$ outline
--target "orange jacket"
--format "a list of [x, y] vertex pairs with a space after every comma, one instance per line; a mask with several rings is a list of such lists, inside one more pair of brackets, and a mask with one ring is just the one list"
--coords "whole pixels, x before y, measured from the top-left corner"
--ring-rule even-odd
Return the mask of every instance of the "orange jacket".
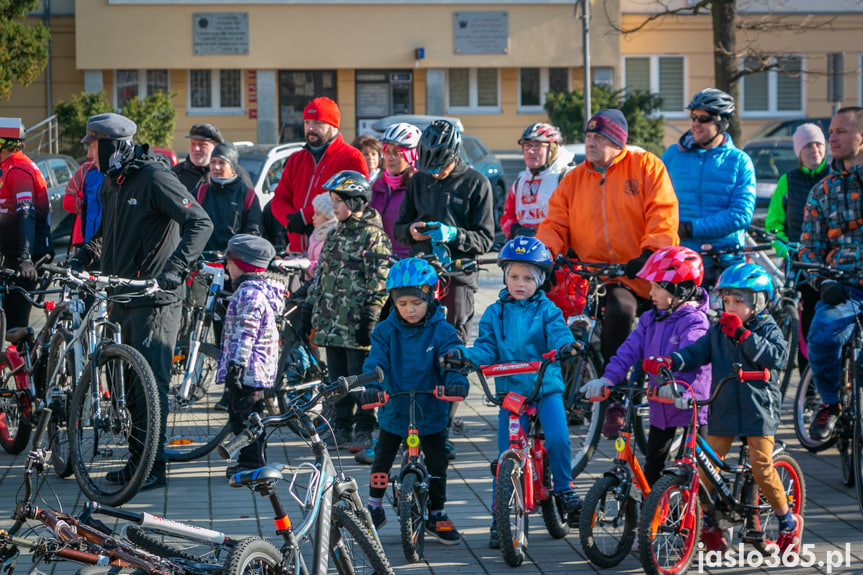
[[[571, 246], [582, 260], [592, 262], [624, 263], [640, 255], [644, 249], [656, 250], [663, 247], [678, 244], [678, 203], [668, 174], [660, 159], [651, 153], [624, 150], [603, 173], [597, 170], [587, 161], [582, 162], [563, 179], [550, 198], [546, 220], [541, 223], [536, 236], [547, 245], [554, 255], [565, 254]], [[629, 286], [639, 296], [647, 298], [651, 287], [645, 280], [621, 278], [617, 280]]]

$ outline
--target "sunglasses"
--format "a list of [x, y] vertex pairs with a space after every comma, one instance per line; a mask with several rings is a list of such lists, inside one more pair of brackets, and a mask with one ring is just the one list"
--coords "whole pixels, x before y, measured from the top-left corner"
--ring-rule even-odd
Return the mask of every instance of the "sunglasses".
[[697, 122], [701, 124], [707, 124], [715, 121], [712, 115], [699, 115], [691, 114], [690, 117], [691, 121]]

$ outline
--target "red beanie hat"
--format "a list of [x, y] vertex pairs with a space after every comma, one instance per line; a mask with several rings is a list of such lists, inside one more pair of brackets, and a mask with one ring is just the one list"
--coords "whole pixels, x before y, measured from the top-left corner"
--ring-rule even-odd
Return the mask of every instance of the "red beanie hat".
[[326, 97], [319, 97], [314, 99], [308, 104], [304, 110], [303, 117], [304, 120], [318, 120], [330, 124], [338, 129], [340, 124], [340, 113], [337, 103]]

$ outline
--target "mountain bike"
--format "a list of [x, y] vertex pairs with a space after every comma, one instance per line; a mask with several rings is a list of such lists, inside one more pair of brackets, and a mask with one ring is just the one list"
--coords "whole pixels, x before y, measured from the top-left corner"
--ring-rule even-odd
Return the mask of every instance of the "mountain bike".
[[[544, 355], [542, 362], [528, 362], [508, 363], [486, 366], [477, 366], [468, 359], [442, 358], [444, 368], [457, 370], [467, 375], [471, 372], [476, 373], [488, 402], [509, 411], [509, 446], [492, 465], [495, 477], [494, 510], [503, 558], [508, 565], [515, 567], [523, 564], [527, 546], [529, 516], [540, 510], [549, 534], [556, 539], [564, 538], [570, 531], [569, 520], [562, 504], [553, 495], [552, 477], [547, 454], [543, 444], [544, 436], [539, 421], [537, 407], [533, 403], [539, 394], [546, 369], [557, 360], [555, 350]], [[531, 393], [527, 398], [512, 391], [502, 396], [491, 391], [486, 378], [536, 372], [537, 378]], [[521, 419], [523, 415], [527, 417], [527, 426], [523, 427]]]
[[[342, 378], [329, 385], [320, 385], [309, 400], [304, 403], [291, 403], [284, 414], [263, 419], [256, 413], [249, 417], [248, 428], [229, 443], [218, 448], [220, 455], [227, 457], [265, 435], [267, 429], [274, 429], [294, 418], [308, 436], [315, 463], [304, 462], [298, 466], [289, 487], [290, 496], [300, 505], [302, 516], [295, 524], [285, 510], [276, 488], [286, 468], [283, 464], [271, 464], [256, 470], [239, 472], [228, 479], [231, 487], [245, 487], [269, 500], [275, 515], [276, 533], [284, 540], [280, 550], [266, 540], [241, 541], [226, 558], [224, 575], [250, 575], [254, 573], [326, 574], [331, 558], [338, 574], [375, 572], [380, 575], [392, 575], [393, 571], [385, 555], [370, 515], [359, 494], [356, 480], [337, 470], [308, 412], [316, 408], [324, 400], [334, 400], [365, 384], [383, 380], [383, 374], [379, 369], [374, 372]], [[306, 484], [305, 497], [301, 499], [295, 491], [302, 483]], [[307, 551], [311, 546], [311, 560], [308, 565], [303, 551]], [[305, 473], [309, 476], [307, 482], [300, 476]]]
[[431, 476], [424, 463], [420, 450], [420, 439], [416, 415], [416, 397], [422, 395], [431, 395], [443, 401], [463, 401], [463, 397], [450, 397], [445, 395], [443, 385], [431, 390], [411, 390], [393, 393], [383, 392], [384, 401], [363, 405], [363, 409], [385, 406], [389, 399], [397, 397], [408, 397], [410, 401], [408, 435], [404, 440], [407, 446], [398, 476], [391, 477], [394, 506], [399, 517], [401, 541], [406, 560], [411, 563], [417, 563], [423, 555], [425, 530], [425, 526], [428, 519], [429, 483]]
[[[693, 560], [702, 530], [702, 507], [712, 526], [721, 529], [740, 525], [740, 540], [755, 546], [757, 550], [766, 555], [777, 552], [776, 543], [779, 537], [779, 527], [773, 510], [753, 478], [748, 445], [743, 440], [736, 463], [720, 459], [702, 436], [697, 434], [697, 409], [713, 402], [726, 384], [731, 381], [759, 380], [764, 381], [770, 377], [769, 370], [743, 371], [740, 365], [735, 365], [732, 373], [714, 385], [707, 400], [688, 400], [694, 412], [684, 442], [677, 453], [674, 464], [664, 470], [663, 475], [653, 486], [643, 505], [641, 521], [638, 530], [639, 548], [642, 565], [648, 575], [686, 574]], [[802, 471], [795, 459], [785, 451], [784, 445], [780, 440], [773, 448], [773, 465], [785, 490], [791, 512], [802, 515], [805, 505], [806, 488]], [[658, 386], [650, 389], [651, 399], [664, 403], [672, 403], [682, 397], [677, 388], [673, 388], [673, 398], [664, 398], [658, 395], [659, 386], [686, 383], [673, 381], [673, 373], [663, 368], [657, 378]], [[714, 487], [712, 495], [700, 479], [696, 466], [703, 470]], [[722, 473], [731, 475], [733, 479], [726, 478]]]

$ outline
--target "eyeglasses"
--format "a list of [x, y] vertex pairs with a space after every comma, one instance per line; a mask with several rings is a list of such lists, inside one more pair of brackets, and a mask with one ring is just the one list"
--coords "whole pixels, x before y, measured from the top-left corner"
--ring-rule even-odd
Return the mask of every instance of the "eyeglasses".
[[690, 117], [691, 121], [700, 123], [701, 124], [706, 124], [714, 122], [714, 117], [710, 115], [699, 115], [691, 114]]
[[523, 142], [522, 147], [523, 151], [539, 151], [544, 147], [548, 145], [546, 142]]
[[399, 157], [402, 153], [398, 147], [390, 146], [384, 148], [382, 155], [388, 157]]

